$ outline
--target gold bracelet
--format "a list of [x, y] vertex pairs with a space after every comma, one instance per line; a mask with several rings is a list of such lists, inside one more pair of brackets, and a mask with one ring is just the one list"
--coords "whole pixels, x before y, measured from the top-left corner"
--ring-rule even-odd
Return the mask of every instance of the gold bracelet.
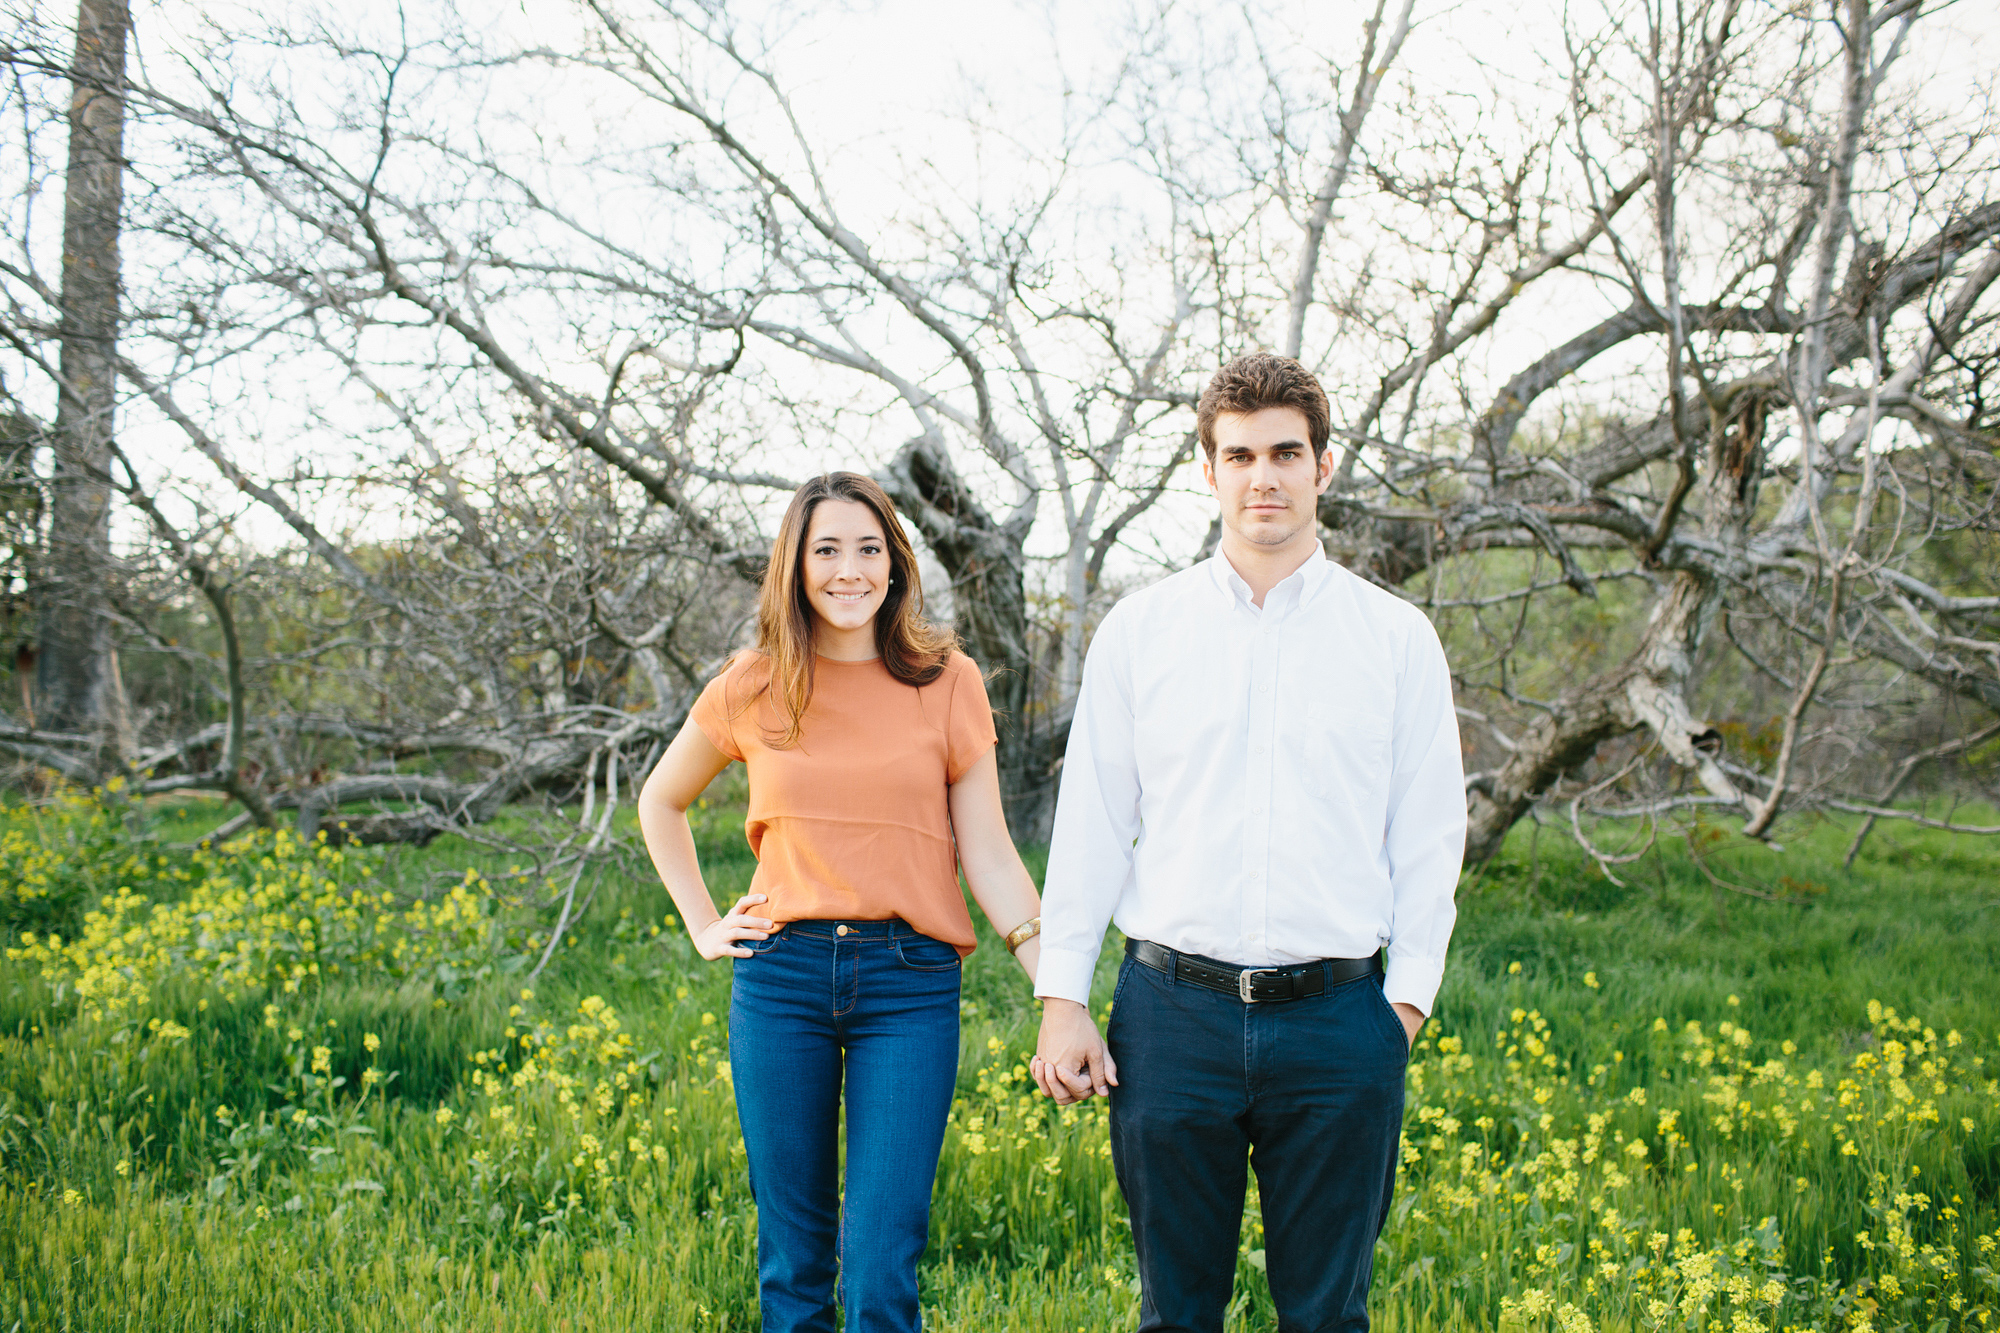
[[1007, 934], [1004, 941], [1011, 955], [1017, 952], [1019, 947], [1027, 941], [1039, 935], [1041, 928], [1041, 917], [1037, 915], [1022, 923]]

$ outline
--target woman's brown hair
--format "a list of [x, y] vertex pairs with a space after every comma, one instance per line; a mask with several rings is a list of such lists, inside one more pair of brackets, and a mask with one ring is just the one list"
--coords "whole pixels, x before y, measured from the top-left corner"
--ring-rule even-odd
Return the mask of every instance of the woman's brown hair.
[[886, 492], [871, 477], [840, 470], [811, 479], [797, 489], [785, 513], [761, 584], [756, 647], [769, 666], [767, 689], [783, 726], [773, 748], [790, 748], [798, 743], [815, 682], [815, 621], [802, 576], [809, 526], [817, 507], [825, 500], [850, 501], [868, 506], [880, 524], [890, 558], [890, 583], [874, 621], [876, 647], [887, 670], [898, 680], [913, 686], [928, 684], [941, 674], [958, 640], [953, 632], [926, 619], [915, 553]]

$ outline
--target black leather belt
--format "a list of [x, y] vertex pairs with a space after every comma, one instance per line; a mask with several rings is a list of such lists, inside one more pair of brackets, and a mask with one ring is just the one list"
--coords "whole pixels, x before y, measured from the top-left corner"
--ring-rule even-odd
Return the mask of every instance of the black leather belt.
[[1137, 962], [1181, 981], [1235, 997], [1247, 1004], [1289, 1001], [1322, 994], [1334, 987], [1377, 974], [1381, 967], [1377, 956], [1354, 959], [1329, 959], [1277, 968], [1248, 968], [1179, 952], [1149, 941], [1130, 939], [1126, 945], [1126, 954]]

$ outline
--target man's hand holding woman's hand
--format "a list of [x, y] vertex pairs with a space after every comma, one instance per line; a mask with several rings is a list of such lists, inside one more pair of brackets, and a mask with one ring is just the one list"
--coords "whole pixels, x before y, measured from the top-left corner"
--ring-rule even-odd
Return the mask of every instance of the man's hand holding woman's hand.
[[1118, 1083], [1116, 1067], [1086, 1007], [1073, 1001], [1046, 997], [1036, 1056], [1030, 1062], [1031, 1073], [1040, 1089], [1064, 1107], [1097, 1095], [1108, 1095], [1110, 1088]]
[[[1116, 1067], [1086, 1007], [1073, 1001], [1046, 998], [1037, 1051], [1029, 1066], [1038, 1087], [1060, 1105], [1071, 1105], [1097, 1095], [1106, 1095], [1118, 1082]], [[1404, 1002], [1393, 1005], [1411, 1044], [1426, 1018], [1420, 1011]]]
[[696, 934], [693, 941], [697, 950], [704, 959], [713, 961], [722, 957], [752, 957], [752, 951], [734, 946], [734, 941], [746, 939], [762, 940], [768, 938], [774, 923], [768, 919], [745, 915], [747, 907], [767, 901], [763, 894], [748, 894], [739, 899], [729, 912]]

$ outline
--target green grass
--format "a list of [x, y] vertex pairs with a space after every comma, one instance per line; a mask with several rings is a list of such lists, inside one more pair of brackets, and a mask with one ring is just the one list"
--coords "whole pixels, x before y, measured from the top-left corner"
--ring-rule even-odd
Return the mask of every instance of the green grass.
[[[424, 953], [438, 928], [389, 922], [348, 946], [323, 928], [313, 954], [328, 966], [287, 988], [291, 955], [272, 948], [273, 982], [223, 981], [196, 945], [177, 946], [138, 1002], [95, 1018], [74, 977], [24, 956], [0, 962], [0, 1329], [754, 1329], [754, 1233], [722, 1037], [729, 971], [699, 962], [640, 867], [603, 871], [588, 916], [531, 989], [524, 975], [551, 914], [503, 900], [546, 887], [507, 854], [446, 837], [425, 848], [349, 853], [339, 868], [407, 900], [462, 884], [469, 869], [490, 899], [481, 929]], [[1991, 844], [1885, 825], [1846, 872], [1844, 826], [1792, 828], [1785, 856], [1723, 836], [1701, 844], [1709, 871], [1807, 904], [1769, 902], [1715, 886], [1678, 841], [1605, 878], [1554, 830], [1518, 829], [1500, 860], [1465, 880], [1447, 983], [1413, 1060], [1403, 1179], [1378, 1259], [1374, 1313], [1381, 1329], [1453, 1328], [1930, 1329], [1993, 1328], [2000, 1215], [2000, 891]], [[1029, 1093], [1023, 1068], [1037, 1017], [1025, 984], [981, 921], [983, 946], [966, 967], [960, 1089], [939, 1179], [922, 1286], [932, 1329], [1094, 1330], [1131, 1326], [1136, 1308], [1129, 1234], [1104, 1148], [1102, 1105], [1058, 1112]], [[115, 867], [49, 859], [66, 829], [13, 812], [0, 874], [25, 863], [76, 900], [15, 902], [27, 929], [77, 939], [83, 909], [118, 880], [161, 901], [206, 891], [171, 873], [219, 811], [185, 803], [134, 816], [147, 843], [111, 845], [102, 829], [64, 845]], [[740, 893], [753, 869], [728, 792], [697, 823], [716, 897]], [[1232, 1328], [1273, 1329], [1253, 1194]], [[399, 969], [334, 962], [408, 937]], [[255, 881], [251, 856], [206, 873], [213, 884]], [[244, 920], [293, 924], [299, 911], [277, 898]], [[1097, 998], [1107, 1000], [1117, 948], [1107, 947]]]

